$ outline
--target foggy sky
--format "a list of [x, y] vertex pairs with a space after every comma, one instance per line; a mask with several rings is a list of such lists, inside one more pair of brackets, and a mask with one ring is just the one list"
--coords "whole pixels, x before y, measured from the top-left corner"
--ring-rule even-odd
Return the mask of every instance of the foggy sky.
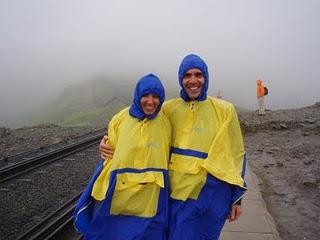
[[199, 54], [207, 63], [210, 73], [209, 93], [215, 96], [218, 90], [223, 91], [223, 97], [236, 105], [253, 110], [257, 108], [256, 97], [256, 77], [262, 78], [270, 91], [266, 101], [267, 107], [272, 109], [300, 107], [310, 105], [319, 100], [320, 78], [320, 26], [320, 0], [204, 0], [200, 1], [182, 0], [84, 0], [0, 0], [0, 125], [7, 124], [10, 119], [19, 113], [30, 111], [58, 93], [61, 88], [75, 82], [89, 80], [98, 75], [104, 75], [113, 80], [128, 79], [134, 82], [142, 75], [151, 72], [157, 74], [163, 81], [167, 89], [172, 89], [178, 93], [177, 70], [182, 58], [189, 53]]

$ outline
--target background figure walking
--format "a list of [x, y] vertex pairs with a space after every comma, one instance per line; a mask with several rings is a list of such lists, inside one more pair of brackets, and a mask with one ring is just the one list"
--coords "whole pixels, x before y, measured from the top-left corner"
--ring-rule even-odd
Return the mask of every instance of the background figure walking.
[[259, 111], [258, 115], [263, 115], [267, 114], [265, 112], [265, 104], [264, 100], [265, 92], [263, 81], [261, 79], [257, 79], [256, 84], [257, 82], [257, 96]]

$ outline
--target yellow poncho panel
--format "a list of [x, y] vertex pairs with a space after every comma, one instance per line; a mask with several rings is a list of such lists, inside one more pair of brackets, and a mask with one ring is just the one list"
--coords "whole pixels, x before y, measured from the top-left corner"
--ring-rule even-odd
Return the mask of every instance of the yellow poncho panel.
[[[144, 171], [146, 169], [161, 169], [168, 170], [169, 151], [171, 135], [171, 126], [169, 121], [163, 113], [159, 112], [158, 116], [151, 120], [147, 119], [139, 120], [130, 116], [128, 112], [128, 107], [114, 116], [110, 122], [108, 129], [108, 142], [115, 150], [113, 158], [105, 160], [104, 167], [101, 173], [95, 182], [91, 196], [99, 201], [104, 200], [108, 189], [110, 178], [112, 171], [122, 169], [129, 169], [144, 170], [140, 172], [124, 172], [117, 174], [117, 181], [110, 211], [114, 214], [126, 214], [123, 208], [130, 208], [130, 214], [145, 217], [149, 217], [155, 214], [154, 210], [157, 203], [157, 197], [159, 193], [159, 188], [164, 188], [164, 181], [162, 173], [150, 170]], [[143, 206], [139, 206], [139, 201], [142, 202], [140, 198], [151, 199], [149, 207]]]
[[163, 110], [166, 115], [171, 120], [173, 134], [172, 139], [172, 151], [169, 168], [171, 191], [171, 197], [180, 200], [185, 200], [188, 198], [197, 199], [200, 192], [206, 181], [207, 172], [220, 180], [244, 188], [244, 181], [241, 175], [243, 169], [244, 152], [244, 148], [242, 136], [236, 112], [232, 104], [223, 100], [209, 97], [204, 101], [196, 101], [186, 102], [181, 99], [173, 99], [166, 102], [163, 106]]

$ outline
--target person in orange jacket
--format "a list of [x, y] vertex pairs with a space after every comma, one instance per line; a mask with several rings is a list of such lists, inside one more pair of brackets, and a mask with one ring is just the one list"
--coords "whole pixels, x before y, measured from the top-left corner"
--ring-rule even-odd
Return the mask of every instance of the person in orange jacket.
[[266, 114], [265, 111], [265, 105], [264, 101], [265, 91], [263, 81], [261, 79], [257, 79], [256, 84], [257, 82], [257, 98], [258, 102], [259, 112], [258, 114], [260, 115], [264, 115]]

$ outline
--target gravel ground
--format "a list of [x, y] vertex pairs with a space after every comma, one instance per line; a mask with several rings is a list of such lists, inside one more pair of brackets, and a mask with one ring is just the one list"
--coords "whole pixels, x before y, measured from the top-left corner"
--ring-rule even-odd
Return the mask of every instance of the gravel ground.
[[266, 116], [258, 116], [254, 113], [239, 114], [245, 133], [245, 140], [246, 148], [249, 158], [249, 163], [260, 180], [260, 187], [268, 209], [276, 222], [278, 230], [282, 238], [286, 240], [315, 240], [319, 239], [320, 233], [320, 154], [320, 103], [313, 106], [299, 109], [268, 112]]
[[43, 218], [81, 191], [84, 188], [96, 165], [99, 160], [98, 146], [94, 146], [83, 152], [74, 154], [51, 165], [46, 166], [22, 176], [15, 180], [10, 180], [0, 185], [0, 240], [8, 240], [15, 239], [29, 228], [35, 225]]
[[271, 134], [267, 132], [246, 136], [245, 139], [249, 156], [249, 162], [253, 170], [259, 177], [261, 182], [260, 187], [268, 208], [277, 224], [279, 232], [283, 239], [302, 239], [315, 240], [319, 239], [320, 233], [320, 222], [319, 218], [320, 210], [320, 206], [319, 202], [320, 196], [320, 166], [319, 162], [320, 150], [320, 139], [319, 134], [310, 133], [308, 136], [304, 136], [299, 129], [290, 131], [286, 130], [278, 133]]
[[12, 130], [7, 128], [0, 128], [0, 159], [6, 156], [29, 150], [41, 148], [46, 148], [52, 145], [71, 143], [76, 141], [84, 135], [92, 135], [101, 129], [96, 128], [82, 127], [61, 127], [57, 125], [49, 124], [42, 125], [31, 127], [25, 127]]

